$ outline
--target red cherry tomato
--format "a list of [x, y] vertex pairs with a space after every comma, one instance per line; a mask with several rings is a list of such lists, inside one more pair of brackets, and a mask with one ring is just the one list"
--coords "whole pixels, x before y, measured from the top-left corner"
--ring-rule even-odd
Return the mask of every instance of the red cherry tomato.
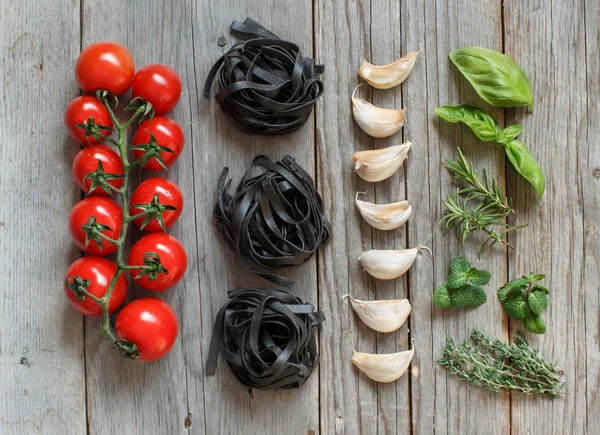
[[[83, 285], [87, 284], [86, 291], [99, 298], [104, 296], [109, 285], [117, 270], [117, 266], [112, 262], [103, 258], [90, 256], [81, 258], [72, 263], [66, 273], [64, 291], [70, 305], [83, 315], [88, 316], [101, 316], [101, 309], [100, 305], [88, 297], [84, 297], [84, 300], [79, 300], [73, 291], [67, 285], [73, 286], [78, 284], [78, 280]], [[122, 273], [118, 279], [110, 298], [109, 302], [108, 311], [113, 312], [122, 304], [127, 294], [127, 280]], [[86, 279], [90, 283], [85, 283]]]
[[95, 217], [98, 224], [109, 226], [111, 230], [105, 230], [101, 233], [112, 239], [117, 239], [120, 235], [122, 220], [122, 211], [118, 204], [109, 198], [99, 197], [88, 197], [77, 203], [71, 211], [69, 218], [69, 226], [71, 235], [76, 244], [83, 250], [92, 254], [100, 256], [105, 256], [116, 252], [117, 246], [101, 238], [101, 250], [95, 240], [90, 239], [87, 249], [85, 245], [86, 234], [82, 226], [89, 223], [90, 217]]
[[[174, 237], [166, 233], [153, 233], [143, 237], [131, 248], [128, 263], [133, 266], [145, 266], [144, 260], [148, 253], [152, 253], [157, 254], [160, 260], [160, 264], [167, 270], [167, 274], [159, 272], [153, 280], [148, 273], [135, 280], [139, 285], [148, 290], [157, 291], [163, 291], [168, 288], [174, 286], [183, 276], [187, 267], [187, 255], [185, 250], [181, 243]], [[137, 276], [142, 270], [134, 268], [131, 272], [132, 277]]]
[[140, 298], [128, 304], [121, 310], [116, 319], [115, 326], [116, 336], [120, 339], [125, 339], [137, 345], [140, 361], [152, 361], [160, 358], [169, 352], [176, 340], [178, 332], [178, 322], [175, 312], [166, 302], [156, 298]]
[[[85, 130], [75, 127], [79, 124], [88, 124], [88, 119], [93, 118], [96, 124], [113, 128], [113, 122], [106, 108], [96, 97], [84, 95], [76, 98], [71, 101], [65, 110], [64, 121], [67, 129], [73, 139], [80, 144], [87, 144]], [[100, 142], [96, 141], [92, 136], [89, 136], [89, 144], [97, 144], [105, 140], [100, 138]], [[111, 135], [111, 130], [101, 130], [101, 133], [107, 136]]]
[[[182, 212], [183, 206], [183, 196], [178, 186], [167, 178], [155, 177], [142, 182], [135, 190], [130, 201], [130, 216], [134, 216], [144, 211], [144, 207], [135, 207], [135, 205], [144, 204], [153, 205], [155, 195], [158, 195], [158, 201], [160, 205], [153, 206], [156, 208], [163, 206], [173, 206], [177, 210], [166, 210], [162, 212], [162, 218], [164, 225], [167, 229], [173, 225]], [[152, 219], [144, 226], [143, 230], [149, 232], [156, 232], [163, 231], [156, 217], [152, 217]], [[141, 217], [134, 220], [135, 225], [140, 229], [146, 218], [147, 217]]]
[[173, 69], [166, 65], [158, 64], [151, 64], [140, 69], [135, 75], [132, 85], [132, 98], [140, 97], [151, 103], [156, 115], [163, 115], [171, 112], [176, 105], [180, 97], [182, 88], [181, 81], [177, 73]]
[[113, 42], [104, 41], [94, 43], [86, 47], [79, 56], [75, 69], [75, 75], [77, 83], [82, 90], [87, 93], [92, 93], [98, 90], [106, 90], [116, 95], [120, 95], [126, 92], [131, 85], [135, 72], [133, 59], [129, 51], [121, 45]]
[[[184, 142], [183, 130], [176, 122], [169, 118], [158, 116], [150, 120], [144, 121], [139, 127], [132, 141], [132, 145], [149, 144], [151, 140], [150, 132], [154, 135], [156, 142], [159, 146], [171, 149], [174, 153], [164, 152], [160, 152], [160, 157], [167, 168], [173, 165], [183, 150]], [[144, 166], [145, 169], [156, 171], [164, 169], [154, 156]], [[136, 159], [142, 157], [147, 151], [134, 149], [133, 154]]]
[[[97, 172], [99, 161], [102, 163], [103, 171], [108, 177], [111, 175], [123, 175], [123, 165], [119, 154], [107, 146], [103, 145], [97, 145], [83, 148], [75, 157], [72, 168], [73, 175], [80, 188], [87, 194], [91, 196], [111, 196], [103, 188], [99, 186], [95, 187], [91, 192], [89, 190], [92, 183], [91, 178], [84, 179], [88, 174]], [[123, 182], [121, 178], [107, 178], [107, 183], [118, 189], [122, 186]]]

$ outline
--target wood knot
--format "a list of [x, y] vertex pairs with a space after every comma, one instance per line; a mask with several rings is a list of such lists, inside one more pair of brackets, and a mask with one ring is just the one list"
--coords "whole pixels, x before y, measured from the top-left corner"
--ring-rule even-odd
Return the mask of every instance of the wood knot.
[[192, 417], [190, 413], [189, 413], [187, 417], [186, 417], [184, 421], [184, 425], [185, 429], [189, 429], [192, 425]]
[[600, 168], [597, 168], [593, 170], [593, 176], [596, 180], [600, 180]]
[[23, 356], [20, 360], [20, 364], [23, 365], [28, 365], [29, 363], [28, 358], [24, 357]]
[[227, 39], [224, 37], [219, 37], [217, 40], [217, 45], [218, 43], [219, 47], [224, 47], [227, 43]]

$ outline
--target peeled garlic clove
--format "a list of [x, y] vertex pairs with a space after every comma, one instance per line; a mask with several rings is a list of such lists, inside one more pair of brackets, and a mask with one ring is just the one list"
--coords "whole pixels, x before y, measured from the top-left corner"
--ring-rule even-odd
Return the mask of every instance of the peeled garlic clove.
[[363, 179], [370, 182], [377, 182], [388, 178], [396, 172], [403, 163], [407, 156], [408, 152], [411, 147], [412, 143], [409, 141], [400, 145], [395, 145], [384, 149], [360, 151], [355, 153], [352, 160], [355, 166], [356, 173]]
[[422, 46], [418, 52], [411, 52], [400, 58], [391, 64], [376, 66], [364, 60], [358, 71], [359, 76], [368, 82], [372, 86], [379, 89], [386, 89], [394, 87], [402, 83], [410, 74], [415, 64], [417, 57], [422, 50]]
[[375, 228], [383, 230], [390, 230], [395, 229], [403, 225], [410, 216], [412, 212], [412, 208], [406, 200], [394, 203], [386, 204], [376, 204], [364, 201], [358, 200], [358, 191], [355, 202], [358, 208], [365, 221]]
[[386, 383], [392, 382], [400, 378], [407, 371], [414, 354], [414, 348], [410, 350], [396, 353], [386, 354], [375, 354], [363, 353], [354, 351], [352, 358], [353, 364], [370, 378], [377, 382]]
[[429, 248], [421, 246], [416, 248], [401, 250], [371, 250], [363, 252], [359, 257], [362, 266], [369, 274], [378, 279], [385, 280], [389, 280], [397, 278], [405, 273], [412, 265], [415, 260], [418, 253], [421, 249], [425, 249], [430, 252]]
[[365, 324], [375, 331], [386, 333], [392, 332], [396, 330], [405, 322], [411, 311], [411, 305], [407, 299], [368, 301], [357, 300], [348, 295], [353, 309]]
[[364, 132], [374, 137], [381, 138], [388, 137], [395, 133], [403, 127], [405, 119], [404, 110], [397, 110], [381, 108], [365, 101], [355, 96], [356, 91], [360, 85], [358, 85], [355, 90], [352, 96], [353, 114], [356, 121]]

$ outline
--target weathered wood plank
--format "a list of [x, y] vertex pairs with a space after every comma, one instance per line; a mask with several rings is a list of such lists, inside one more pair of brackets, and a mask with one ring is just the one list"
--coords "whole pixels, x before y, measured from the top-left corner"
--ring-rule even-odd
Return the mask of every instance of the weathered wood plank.
[[[141, 180], [157, 175], [166, 176], [180, 186], [185, 200], [184, 210], [178, 222], [168, 231], [182, 242], [188, 252], [188, 269], [184, 278], [178, 285], [162, 294], [151, 293], [136, 287], [132, 292], [135, 297], [156, 296], [168, 302], [178, 315], [180, 330], [178, 340], [169, 354], [160, 360], [152, 363], [141, 363], [124, 360], [100, 334], [95, 320], [88, 321], [86, 331], [86, 348], [89, 433], [94, 434], [110, 433], [151, 434], [204, 433], [203, 358], [201, 344], [201, 307], [198, 279], [198, 266], [194, 198], [195, 186], [193, 161], [194, 147], [197, 143], [197, 98], [193, 43], [193, 33], [196, 26], [196, 5], [192, 3], [167, 3], [155, 1], [120, 2], [121, 1], [84, 2], [83, 46], [107, 38], [123, 44], [131, 51], [138, 69], [149, 63], [164, 63], [174, 68], [181, 77], [183, 90], [180, 102], [170, 116], [183, 127], [186, 139], [184, 151], [176, 163], [168, 172], [154, 173], [138, 170], [132, 178], [132, 190]], [[132, 239], [137, 240], [140, 234], [134, 231]]]
[[600, 4], [595, 1], [586, 1], [585, 6], [586, 40], [585, 44], [587, 71], [587, 112], [583, 117], [587, 116], [587, 148], [580, 149], [578, 153], [578, 164], [580, 172], [584, 232], [583, 263], [584, 271], [582, 291], [584, 292], [584, 305], [581, 311], [585, 318], [586, 388], [586, 431], [591, 434], [600, 429], [600, 335], [600, 319], [598, 315], [600, 311], [600, 174], [600, 126], [597, 121], [600, 117], [600, 104], [598, 98], [600, 94], [600, 63], [597, 55], [600, 51]]
[[63, 111], [72, 97], [77, 95], [77, 86], [71, 78], [73, 63], [79, 51], [79, 6], [65, 0], [48, 0], [42, 8], [31, 2], [16, 5], [10, 2], [0, 2], [0, 180], [0, 248], [2, 293], [0, 299], [0, 434], [85, 434], [85, 407], [83, 336], [83, 320], [65, 301], [62, 290], [62, 282], [66, 268], [80, 255], [70, 238], [67, 225], [68, 212], [79, 196], [79, 190], [71, 178], [71, 162], [78, 149], [63, 127]]
[[[243, 270], [235, 255], [229, 251], [211, 221], [211, 211], [216, 199], [217, 180], [223, 167], [228, 166], [235, 185], [254, 157], [262, 152], [275, 161], [290, 153], [309, 172], [314, 173], [314, 135], [312, 121], [296, 132], [279, 137], [252, 136], [239, 132], [224, 115], [213, 99], [199, 102], [196, 151], [193, 156], [196, 182], [195, 196], [198, 243], [199, 274], [202, 306], [202, 344], [205, 355], [209, 345], [216, 313], [227, 299], [226, 292], [229, 288], [270, 287], [274, 285]], [[244, 433], [249, 434], [274, 433], [292, 433], [307, 434], [319, 432], [319, 374], [317, 370], [300, 389], [281, 392], [262, 392], [243, 388], [221, 359], [215, 376], [205, 378], [206, 433]], [[304, 54], [312, 55], [312, 9], [310, 0], [295, 1], [227, 0], [217, 4], [207, 1], [198, 5], [197, 21], [194, 26], [194, 49], [198, 87], [200, 91], [212, 63], [236, 41], [228, 30], [234, 19], [242, 22], [249, 15], [282, 38], [297, 42]], [[291, 291], [306, 301], [317, 304], [316, 260], [312, 259], [302, 266], [281, 272], [297, 281]], [[217, 42], [220, 36], [226, 38], [226, 46], [220, 47]], [[331, 317], [327, 315], [326, 328], [330, 327]]]
[[[597, 330], [592, 329], [597, 317], [597, 270], [591, 271], [597, 259], [597, 242], [592, 233], [586, 238], [584, 231], [584, 219], [588, 230], [598, 225], [598, 215], [593, 213], [593, 204], [597, 204], [597, 182], [592, 179], [594, 156], [589, 143], [588, 121], [587, 104], [586, 62], [584, 4], [576, 1], [534, 2], [508, 1], [505, 7], [506, 50], [528, 73], [534, 92], [535, 112], [529, 114], [527, 110], [507, 111], [509, 121], [524, 124], [522, 140], [539, 160], [547, 175], [545, 196], [537, 205], [530, 185], [509, 170], [509, 187], [521, 216], [530, 226], [513, 236], [515, 249], [509, 256], [511, 278], [534, 271], [547, 274], [546, 282], [551, 291], [549, 309], [543, 314], [548, 326], [546, 334], [539, 336], [529, 334], [533, 346], [538, 347], [549, 360], [558, 361], [565, 372], [569, 394], [552, 401], [536, 398], [512, 397], [512, 427], [543, 433], [585, 433], [587, 417], [586, 388], [586, 329], [594, 346], [590, 347], [592, 357], [598, 353]], [[518, 322], [511, 322], [511, 331], [523, 329]], [[585, 248], [596, 249], [596, 254], [585, 255]], [[598, 374], [588, 371], [592, 379]], [[597, 38], [592, 30], [591, 41]]]
[[412, 335], [416, 350], [412, 368], [413, 430], [419, 433], [505, 433], [508, 429], [508, 398], [494, 395], [469, 386], [449, 374], [437, 364], [447, 338], [464, 339], [475, 326], [501, 338], [506, 332], [506, 326], [494, 291], [506, 278], [506, 252], [498, 246], [476, 258], [482, 239], [476, 235], [467, 243], [464, 254], [476, 267], [492, 271], [492, 280], [486, 288], [488, 302], [475, 310], [435, 308], [430, 300], [433, 289], [447, 278], [450, 259], [460, 254], [460, 245], [451, 233], [443, 238], [439, 219], [444, 215], [440, 200], [454, 193], [455, 186], [448, 171], [442, 167], [443, 159], [456, 157], [456, 148], [460, 147], [480, 174], [484, 168], [504, 186], [504, 156], [488, 144], [480, 142], [468, 128], [439, 120], [432, 112], [435, 107], [446, 104], [473, 103], [483, 107], [503, 122], [502, 112], [484, 103], [448, 59], [449, 51], [463, 46], [474, 45], [502, 50], [501, 3], [495, 1], [475, 2], [462, 1], [414, 2], [406, 2], [402, 13], [404, 46], [413, 51], [418, 43], [424, 43], [423, 58], [404, 86], [405, 104], [409, 109], [405, 135], [415, 143], [407, 165], [407, 194], [415, 209], [408, 226], [409, 245], [429, 244], [434, 250], [434, 262], [425, 261], [410, 270], [411, 299], [414, 314], [410, 318]]

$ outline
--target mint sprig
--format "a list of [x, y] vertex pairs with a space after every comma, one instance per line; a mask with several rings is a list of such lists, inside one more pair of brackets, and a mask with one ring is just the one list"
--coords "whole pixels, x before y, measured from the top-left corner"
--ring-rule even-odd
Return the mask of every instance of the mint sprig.
[[465, 257], [459, 256], [451, 260], [450, 267], [450, 274], [446, 282], [439, 286], [434, 293], [433, 298], [434, 304], [439, 307], [443, 308], [452, 306], [474, 308], [478, 307], [487, 301], [487, 296], [482, 286], [488, 284], [492, 275], [487, 271], [474, 268], [471, 264]]
[[540, 316], [543, 311], [548, 307], [549, 300], [548, 299], [549, 290], [538, 282], [546, 277], [542, 274], [532, 274], [511, 281], [499, 289], [497, 293], [507, 315], [513, 319], [523, 321], [523, 325], [527, 331], [537, 334], [544, 334], [546, 330], [546, 325], [544, 321]]

